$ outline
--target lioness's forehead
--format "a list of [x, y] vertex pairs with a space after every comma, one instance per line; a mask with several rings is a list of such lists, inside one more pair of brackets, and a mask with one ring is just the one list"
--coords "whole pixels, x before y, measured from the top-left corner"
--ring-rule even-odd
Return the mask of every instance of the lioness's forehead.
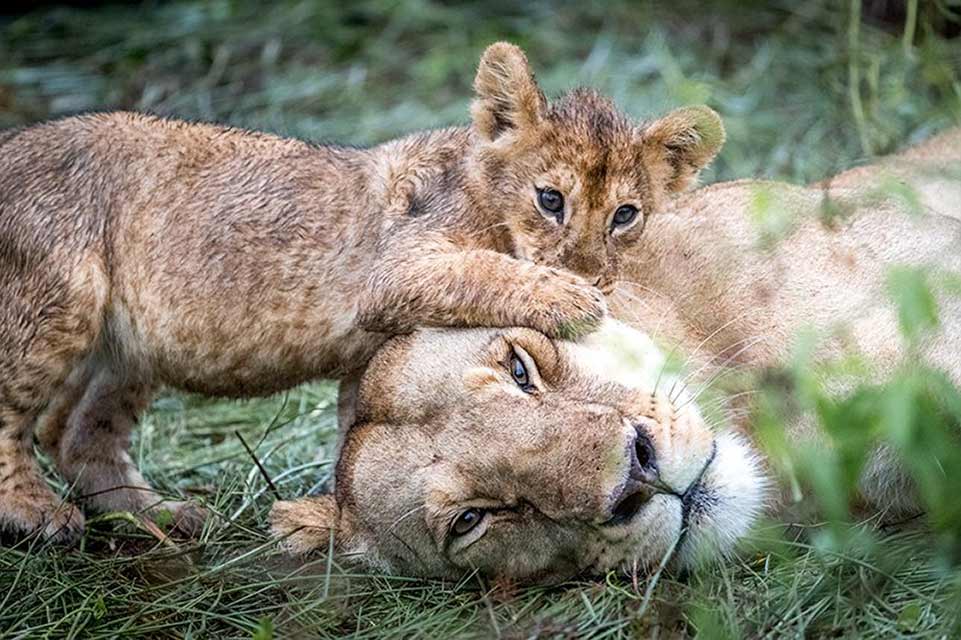
[[667, 359], [647, 334], [612, 319], [604, 321], [599, 329], [576, 342], [551, 340], [528, 329], [495, 329], [491, 328], [469, 329], [434, 328], [421, 330], [398, 342], [404, 353], [404, 358], [390, 358], [390, 364], [402, 364], [402, 369], [409, 371], [436, 368], [440, 360], [450, 366], [463, 369], [487, 363], [493, 347], [504, 342], [521, 344], [541, 368], [547, 366], [582, 377], [596, 378], [605, 382], [613, 382], [632, 389], [652, 390], [662, 373]]
[[648, 335], [617, 321], [607, 319], [597, 331], [576, 342], [564, 342], [559, 345], [564, 358], [570, 366], [583, 375], [594, 377], [607, 382], [613, 382], [631, 389], [653, 390], [659, 378], [663, 378], [666, 357]]

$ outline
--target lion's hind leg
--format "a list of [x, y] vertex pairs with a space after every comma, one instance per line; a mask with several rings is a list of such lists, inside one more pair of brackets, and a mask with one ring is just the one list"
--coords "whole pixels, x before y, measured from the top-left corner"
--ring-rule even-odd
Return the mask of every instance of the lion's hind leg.
[[121, 375], [108, 361], [100, 360], [80, 399], [67, 416], [58, 445], [56, 456], [59, 471], [71, 485], [82, 504], [99, 512], [124, 511], [151, 518], [166, 510], [179, 530], [194, 534], [202, 527], [206, 514], [202, 508], [192, 503], [167, 500], [150, 485], [140, 472], [129, 454], [130, 434], [139, 417], [148, 407], [152, 394], [151, 385], [129, 374]]
[[24, 272], [13, 269], [0, 270], [0, 528], [22, 534], [39, 533], [48, 539], [65, 542], [74, 541], [83, 530], [83, 515], [72, 505], [63, 501], [47, 486], [33, 453], [33, 436], [36, 421], [70, 373], [92, 348], [101, 330], [107, 290], [106, 279], [96, 260], [81, 263], [64, 278], [64, 271], [37, 267]]

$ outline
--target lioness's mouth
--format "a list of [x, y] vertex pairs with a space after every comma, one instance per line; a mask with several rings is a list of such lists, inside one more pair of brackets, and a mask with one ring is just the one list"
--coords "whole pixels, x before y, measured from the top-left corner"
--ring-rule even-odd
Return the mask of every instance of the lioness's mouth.
[[692, 509], [700, 504], [700, 498], [706, 497], [703, 481], [704, 477], [717, 455], [717, 444], [716, 439], [712, 444], [711, 452], [697, 476], [688, 487], [680, 496], [682, 505], [682, 537], [689, 527], [688, 522]]
[[603, 526], [616, 526], [629, 523], [640, 511], [645, 504], [655, 495], [661, 493], [676, 497], [681, 501], [682, 517], [682, 530], [686, 530], [688, 526], [688, 519], [692, 509], [705, 502], [702, 498], [707, 496], [703, 484], [703, 480], [707, 472], [717, 455], [717, 443], [713, 440], [711, 452], [695, 478], [683, 492], [675, 490], [656, 478], [651, 481], [628, 481], [624, 486], [611, 511], [612, 515], [607, 521], [603, 522]]

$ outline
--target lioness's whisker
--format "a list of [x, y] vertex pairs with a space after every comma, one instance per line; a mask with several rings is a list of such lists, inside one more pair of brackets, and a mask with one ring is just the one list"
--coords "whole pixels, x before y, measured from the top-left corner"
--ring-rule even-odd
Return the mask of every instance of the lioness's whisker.
[[636, 287], [642, 290], [663, 298], [670, 298], [667, 294], [662, 293], [646, 285], [631, 280], [619, 279], [617, 284], [624, 284]]
[[[646, 307], [650, 307], [650, 304], [638, 296], [616, 286], [612, 295], [624, 295], [629, 301], [638, 303]], [[640, 317], [632, 309], [631, 312], [634, 317], [634, 321], [640, 325]]]
[[[743, 345], [737, 352], [723, 362], [719, 367], [718, 372], [714, 374], [716, 376], [725, 371], [730, 371], [733, 369], [727, 369], [728, 364], [747, 349], [753, 346], [765, 338], [762, 334], [738, 340], [719, 351], [717, 355], [720, 356], [736, 346]], [[706, 369], [712, 365], [713, 361], [709, 360], [696, 370], [690, 373], [684, 377], [682, 386], [678, 392], [677, 397], [673, 397], [673, 386], [668, 395], [672, 402], [676, 401], [687, 387], [690, 381], [698, 376]]]
[[729, 357], [721, 364], [717, 372], [709, 378], [699, 390], [694, 395], [677, 409], [679, 410], [688, 404], [694, 401], [715, 382], [722, 375], [731, 371], [725, 367], [745, 351], [764, 339], [764, 336], [758, 336], [757, 339], [750, 341]]
[[727, 322], [721, 325], [702, 339], [688, 355], [682, 366], [682, 370], [687, 367], [692, 358], [697, 355], [707, 342], [713, 338], [719, 333], [730, 326], [736, 321], [741, 319], [741, 316], [736, 316]]
[[413, 508], [396, 519], [387, 530], [387, 533], [393, 538], [399, 542], [422, 564], [426, 566], [429, 564], [424, 561], [417, 550], [409, 545], [406, 541], [397, 534], [394, 530], [397, 525], [411, 515], [426, 508], [426, 505], [420, 505], [420, 506]]
[[410, 516], [417, 512], [426, 508], [425, 504], [415, 507], [398, 517], [391, 525], [388, 530], [391, 531], [401, 522]]
[[760, 392], [755, 389], [740, 392], [733, 394], [720, 397], [703, 404], [699, 407], [704, 411], [708, 411], [714, 409], [720, 409], [729, 404], [734, 400], [745, 396], [754, 395]]

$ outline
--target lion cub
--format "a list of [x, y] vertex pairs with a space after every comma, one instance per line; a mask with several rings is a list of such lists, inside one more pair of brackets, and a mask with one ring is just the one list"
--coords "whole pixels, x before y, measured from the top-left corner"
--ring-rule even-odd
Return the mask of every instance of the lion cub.
[[157, 386], [235, 397], [269, 394], [320, 376], [353, 379], [384, 339], [422, 325], [527, 326], [556, 337], [592, 329], [605, 313], [604, 292], [616, 279], [618, 251], [639, 238], [645, 221], [671, 193], [682, 189], [717, 152], [724, 137], [718, 116], [705, 107], [680, 110], [652, 123], [635, 125], [594, 92], [579, 90], [548, 104], [518, 47], [501, 43], [486, 50], [476, 76], [472, 126], [417, 133], [368, 149], [314, 145], [264, 134], [129, 113], [87, 114], [0, 134], [0, 526], [69, 541], [82, 530], [83, 515], [50, 492], [30, 450], [34, 430], [62, 473], [91, 508], [140, 511], [161, 507], [187, 518], [191, 510], [158, 500], [126, 454], [130, 430]]

